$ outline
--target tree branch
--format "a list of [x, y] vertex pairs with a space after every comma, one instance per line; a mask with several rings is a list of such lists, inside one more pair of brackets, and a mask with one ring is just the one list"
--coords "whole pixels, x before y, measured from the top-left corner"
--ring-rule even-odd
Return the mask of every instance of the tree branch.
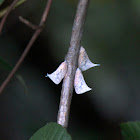
[[29, 27], [33, 29], [33, 30], [37, 30], [38, 28], [42, 28], [42, 25], [41, 27], [37, 25], [32, 24], [32, 23], [20, 16], [19, 15], [19, 20]]
[[[0, 18], [1, 18], [7, 13], [9, 6], [7, 6], [7, 7], [1, 10], [0, 11]], [[13, 10], [20, 5], [22, 4], [27, 0], [19, 0], [16, 4], [12, 9]]]
[[70, 40], [70, 45], [67, 56], [66, 55], [66, 60], [68, 67], [67, 73], [66, 74], [64, 78], [62, 87], [60, 103], [59, 108], [57, 120], [57, 123], [63, 126], [63, 127], [67, 127], [68, 125], [69, 114], [71, 102], [73, 91], [74, 80], [75, 74], [77, 67], [80, 46], [83, 30], [84, 25], [87, 11], [89, 2], [89, 0], [79, 0], [79, 1], [78, 5], [74, 22], [72, 30], [71, 41]]
[[[8, 84], [9, 82], [12, 78], [18, 69], [19, 67], [22, 63], [24, 59], [28, 53], [32, 46], [35, 41], [41, 32], [43, 28], [38, 28], [34, 33], [28, 44], [23, 53], [19, 59], [15, 66], [6, 79], [3, 83], [0, 88], [0, 95], [2, 92]], [[48, 0], [48, 3], [47, 1], [46, 7], [43, 13], [39, 26], [42, 27], [43, 27], [43, 26], [45, 23], [50, 9], [52, 2], [52, 0]]]
[[9, 14], [14, 7], [18, 1], [19, 0], [14, 0], [13, 2], [9, 7], [6, 13], [2, 19], [0, 25], [0, 35], [2, 30], [2, 29], [5, 22]]

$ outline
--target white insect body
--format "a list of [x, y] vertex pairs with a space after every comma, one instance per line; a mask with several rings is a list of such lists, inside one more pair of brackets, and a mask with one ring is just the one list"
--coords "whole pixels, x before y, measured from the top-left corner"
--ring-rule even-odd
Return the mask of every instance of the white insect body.
[[100, 64], [95, 64], [90, 61], [88, 56], [84, 48], [81, 46], [79, 56], [78, 63], [78, 67], [82, 70], [80, 71], [85, 71], [89, 69], [90, 68], [97, 66], [100, 66]]
[[59, 84], [61, 82], [65, 75], [67, 71], [67, 64], [65, 60], [64, 62], [62, 62], [58, 68], [55, 70], [57, 71], [55, 71], [51, 74], [46, 74], [48, 75], [44, 77], [49, 77], [55, 84]]
[[[81, 46], [79, 54], [78, 65], [78, 67], [75, 74], [74, 84], [75, 92], [78, 94], [82, 94], [88, 91], [93, 90], [89, 87], [88, 87], [85, 81], [83, 76], [82, 71], [84, 71], [88, 70], [88, 69], [96, 66], [100, 66], [100, 64], [95, 64], [90, 61], [88, 56], [84, 48]], [[67, 70], [67, 64], [65, 60], [64, 62], [62, 62], [58, 68], [51, 74], [47, 74], [46, 78], [47, 77], [49, 77], [55, 84], [59, 84], [62, 80], [66, 74]]]
[[82, 94], [88, 91], [92, 90], [92, 89], [88, 87], [85, 81], [81, 71], [78, 67], [75, 74], [74, 84], [75, 92], [78, 94]]

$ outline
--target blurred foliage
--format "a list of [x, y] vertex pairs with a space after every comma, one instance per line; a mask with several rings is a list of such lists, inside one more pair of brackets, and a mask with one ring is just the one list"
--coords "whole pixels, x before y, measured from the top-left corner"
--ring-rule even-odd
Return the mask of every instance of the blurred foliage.
[[56, 123], [48, 123], [48, 124], [38, 130], [30, 139], [31, 140], [72, 140], [71, 137], [67, 132], [67, 130], [60, 125]]
[[0, 6], [4, 1], [5, 0], [0, 0]]
[[[2, 18], [5, 14], [7, 11], [9, 7], [8, 5], [7, 7], [1, 10], [0, 11], [0, 18]], [[24, 3], [26, 0], [19, 0], [14, 7], [15, 8]]]
[[[13, 68], [10, 64], [7, 63], [4, 59], [0, 57], [0, 68], [9, 72], [11, 72]], [[16, 74], [15, 77], [17, 78], [24, 88], [25, 93], [29, 92], [28, 91], [28, 90], [27, 86], [22, 76], [18, 74]]]
[[125, 140], [139, 140], [140, 138], [140, 122], [138, 121], [134, 122], [130, 122], [124, 123], [121, 124], [122, 134]]
[[[74, 91], [71, 107], [70, 118], [68, 130], [74, 140], [94, 140], [120, 140], [122, 139], [119, 126], [120, 122], [124, 121], [140, 120], [140, 101], [140, 67], [139, 63], [140, 59], [140, 43], [139, 39], [140, 35], [140, 15], [139, 0], [129, 0], [125, 1], [117, 0], [109, 0], [105, 1], [101, 0], [91, 1], [90, 2], [81, 45], [83, 45], [91, 61], [102, 65], [83, 73], [87, 83], [93, 90], [85, 94], [78, 96]], [[46, 73], [52, 73], [65, 58], [69, 45], [73, 21], [77, 5], [78, 0], [54, 0], [44, 29], [40, 36], [35, 43], [24, 62], [21, 66], [19, 70], [20, 73], [24, 78], [28, 87], [28, 95], [25, 96], [19, 83], [14, 78], [5, 90], [0, 99], [0, 131], [0, 139], [9, 140], [26, 140], [30, 138], [33, 133], [48, 122], [54, 122], [56, 119], [58, 109], [61, 90], [61, 84], [57, 86], [45, 77]], [[46, 1], [42, 0], [38, 1], [30, 0], [25, 3], [15, 10], [11, 12], [4, 27], [0, 40], [0, 56], [12, 65], [16, 63], [32, 35], [33, 31], [18, 20], [18, 16], [22, 16], [35, 24], [38, 24], [46, 3]], [[2, 72], [0, 75], [0, 80], [5, 79], [7, 72]]]
[[0, 68], [1, 68], [5, 70], [10, 71], [12, 70], [12, 66], [9, 65], [11, 64], [9, 64], [4, 60], [2, 60], [4, 59], [0, 57]]

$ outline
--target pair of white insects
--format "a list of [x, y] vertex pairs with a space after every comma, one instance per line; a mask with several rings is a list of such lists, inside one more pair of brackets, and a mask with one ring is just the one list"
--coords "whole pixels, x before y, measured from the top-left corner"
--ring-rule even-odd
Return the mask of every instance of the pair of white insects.
[[[78, 94], [82, 94], [88, 91], [92, 90], [92, 89], [88, 87], [85, 81], [83, 76], [82, 71], [86, 71], [88, 69], [96, 66], [100, 66], [100, 64], [95, 64], [90, 61], [86, 52], [84, 48], [81, 46], [79, 54], [78, 65], [78, 67], [75, 74], [74, 84], [75, 92]], [[51, 74], [48, 74], [44, 77], [49, 77], [55, 84], [59, 84], [61, 82], [65, 75], [67, 71], [67, 64], [65, 60], [64, 62], [62, 62], [58, 68]]]

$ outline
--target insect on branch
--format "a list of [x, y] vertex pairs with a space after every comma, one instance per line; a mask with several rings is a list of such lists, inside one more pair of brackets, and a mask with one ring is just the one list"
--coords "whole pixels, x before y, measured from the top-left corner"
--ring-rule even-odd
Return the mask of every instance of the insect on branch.
[[89, 1], [90, 0], [79, 0], [79, 1], [76, 13], [75, 18], [73, 25], [71, 39], [69, 49], [66, 58], [67, 67], [67, 71], [63, 81], [62, 89], [61, 94], [59, 109], [57, 119], [57, 123], [63, 126], [63, 127], [67, 127], [68, 125], [69, 114], [71, 102], [73, 91], [74, 79], [76, 70], [78, 66], [78, 61], [80, 46], [84, 25], [87, 12]]

